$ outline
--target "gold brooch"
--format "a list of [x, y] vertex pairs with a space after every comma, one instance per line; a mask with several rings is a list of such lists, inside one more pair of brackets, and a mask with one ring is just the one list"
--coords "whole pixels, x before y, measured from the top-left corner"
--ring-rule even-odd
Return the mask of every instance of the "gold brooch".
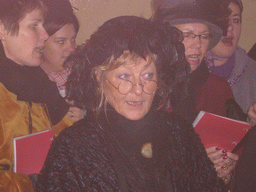
[[152, 145], [149, 141], [149, 143], [146, 143], [142, 146], [141, 151], [142, 156], [144, 156], [146, 158], [152, 158], [152, 154], [153, 156], [152, 151]]

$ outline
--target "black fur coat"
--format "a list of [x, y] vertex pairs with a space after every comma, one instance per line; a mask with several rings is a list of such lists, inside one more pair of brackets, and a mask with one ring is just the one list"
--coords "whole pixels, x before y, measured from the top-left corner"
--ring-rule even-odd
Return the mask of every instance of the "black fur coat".
[[[96, 119], [94, 115], [88, 115], [85, 119], [80, 121], [60, 134], [53, 143], [35, 189], [37, 191], [70, 191], [74, 192], [79, 191], [146, 191], [173, 191], [184, 192], [186, 191], [201, 192], [205, 191], [210, 192], [224, 191], [222, 188], [222, 182], [218, 179], [212, 163], [208, 158], [198, 136], [191, 127], [177, 117], [163, 112], [151, 111], [141, 120], [135, 121], [131, 121], [118, 114], [113, 109], [107, 111], [107, 118], [104, 112]], [[141, 153], [141, 148], [144, 143], [152, 143], [153, 158], [145, 158]]]

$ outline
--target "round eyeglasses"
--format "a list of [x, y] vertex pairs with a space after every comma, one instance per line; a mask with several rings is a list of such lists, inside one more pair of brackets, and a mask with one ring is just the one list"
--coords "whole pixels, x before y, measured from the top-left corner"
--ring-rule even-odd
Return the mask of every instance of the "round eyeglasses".
[[119, 87], [117, 87], [111, 83], [108, 79], [106, 79], [107, 81], [108, 82], [122, 94], [125, 95], [132, 91], [133, 87], [136, 86], [141, 86], [144, 93], [149, 94], [154, 94], [156, 91], [158, 86], [156, 81], [152, 80], [147, 81], [146, 80], [144, 84], [134, 84], [130, 81], [128, 80], [124, 80], [117, 86]]

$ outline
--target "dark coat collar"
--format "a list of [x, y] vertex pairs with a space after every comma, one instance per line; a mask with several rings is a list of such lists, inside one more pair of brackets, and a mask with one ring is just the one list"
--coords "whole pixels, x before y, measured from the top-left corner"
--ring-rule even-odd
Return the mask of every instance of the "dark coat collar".
[[209, 71], [207, 66], [205, 60], [203, 60], [199, 67], [189, 75], [189, 90], [193, 90], [198, 87], [199, 87], [205, 83], [209, 77]]
[[177, 114], [181, 116], [185, 119], [190, 123], [192, 123], [196, 117], [198, 113], [196, 110], [196, 88], [200, 87], [201, 86], [208, 80], [209, 76], [209, 72], [205, 61], [203, 61], [199, 67], [196, 70], [189, 74], [188, 94], [185, 98], [176, 98], [172, 100], [172, 104], [174, 109], [173, 111]]

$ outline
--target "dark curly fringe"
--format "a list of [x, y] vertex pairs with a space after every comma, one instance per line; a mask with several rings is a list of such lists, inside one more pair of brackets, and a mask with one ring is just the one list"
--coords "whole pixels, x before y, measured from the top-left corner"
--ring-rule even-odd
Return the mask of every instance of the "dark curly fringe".
[[167, 24], [163, 24], [135, 16], [122, 16], [110, 20], [104, 23], [91, 37], [82, 48], [75, 53], [68, 61], [73, 60], [74, 62], [74, 66], [67, 83], [67, 97], [71, 100], [79, 101], [84, 103], [86, 109], [94, 109], [97, 105], [99, 98], [97, 94], [97, 83], [95, 78], [93, 78], [92, 71], [95, 67], [103, 65], [111, 56], [114, 56], [114, 60], [118, 59], [126, 50], [136, 54], [145, 59], [149, 54], [155, 54], [157, 57], [155, 65], [156, 65], [158, 74], [158, 80], [162, 82], [164, 94], [165, 97], [175, 90], [186, 90], [187, 78], [190, 69], [184, 55], [184, 47], [182, 43], [183, 36], [179, 30]]

